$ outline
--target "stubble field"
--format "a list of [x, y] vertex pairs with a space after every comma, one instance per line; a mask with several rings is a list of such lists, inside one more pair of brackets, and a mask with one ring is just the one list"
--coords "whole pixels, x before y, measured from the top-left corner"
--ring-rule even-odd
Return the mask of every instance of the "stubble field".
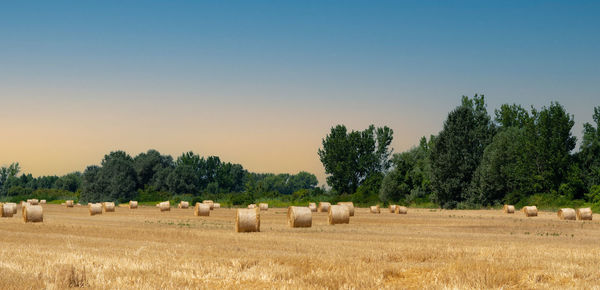
[[509, 216], [497, 210], [452, 211], [409, 208], [409, 215], [395, 215], [383, 210], [381, 214], [370, 214], [366, 208], [357, 208], [349, 224], [329, 226], [326, 213], [314, 213], [312, 228], [288, 228], [286, 221], [286, 209], [271, 209], [261, 212], [261, 233], [234, 233], [235, 209], [216, 209], [207, 217], [194, 217], [192, 209], [174, 209], [161, 213], [156, 207], [141, 207], [135, 210], [119, 207], [113, 212], [90, 217], [86, 207], [67, 208], [56, 205], [44, 205], [44, 223], [25, 224], [20, 216], [0, 219], [0, 289], [54, 289], [77, 285], [89, 288], [122, 289], [241, 288], [414, 288], [600, 288], [600, 223], [596, 221], [559, 221], [555, 213], [545, 212], [534, 218], [526, 218], [519, 212]]

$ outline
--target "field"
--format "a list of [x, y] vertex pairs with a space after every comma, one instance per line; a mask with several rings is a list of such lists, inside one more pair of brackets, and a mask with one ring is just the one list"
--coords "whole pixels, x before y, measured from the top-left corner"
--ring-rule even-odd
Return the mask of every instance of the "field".
[[92, 288], [121, 289], [242, 288], [431, 288], [600, 288], [600, 224], [597, 220], [585, 222], [558, 220], [554, 212], [542, 212], [536, 218], [526, 218], [519, 212], [509, 216], [497, 210], [453, 211], [422, 209], [409, 209], [408, 215], [395, 215], [382, 210], [382, 214], [370, 214], [366, 208], [357, 208], [349, 224], [330, 226], [324, 213], [313, 214], [313, 228], [291, 229], [286, 224], [286, 209], [271, 209], [261, 213], [261, 233], [234, 233], [234, 209], [216, 209], [207, 217], [194, 217], [192, 209], [174, 209], [162, 213], [154, 207], [141, 207], [135, 211], [120, 207], [113, 213], [89, 216], [86, 207], [65, 208], [58, 205], [44, 205], [44, 223], [25, 224], [20, 216], [0, 219], [0, 289], [57, 289], [71, 285]]

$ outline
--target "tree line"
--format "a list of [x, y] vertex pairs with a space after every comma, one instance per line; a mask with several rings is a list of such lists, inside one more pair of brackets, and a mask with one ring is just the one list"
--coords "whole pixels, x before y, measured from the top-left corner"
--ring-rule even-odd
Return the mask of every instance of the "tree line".
[[593, 120], [595, 124], [584, 123], [583, 139], [577, 152], [573, 152], [577, 143], [576, 137], [572, 135], [574, 116], [568, 113], [563, 106], [555, 102], [538, 109], [532, 107], [528, 109], [516, 104], [505, 104], [494, 111], [494, 117], [488, 115], [484, 95], [476, 95], [471, 98], [463, 97], [461, 104], [448, 114], [441, 131], [436, 135], [421, 138], [419, 145], [404, 152], [390, 155], [389, 145], [392, 139], [392, 130], [386, 127], [378, 128], [370, 127], [364, 131], [348, 132], [344, 125], [337, 125], [322, 141], [323, 146], [318, 153], [328, 175], [327, 180], [333, 194], [345, 196], [358, 202], [411, 203], [431, 203], [444, 208], [468, 208], [499, 205], [504, 203], [515, 204], [526, 203], [533, 198], [562, 201], [577, 201], [581, 203], [600, 203], [600, 107], [594, 108]]
[[77, 172], [61, 176], [42, 176], [35, 178], [30, 174], [20, 174], [20, 165], [16, 163], [0, 168], [0, 192], [4, 199], [22, 199], [26, 197], [38, 197], [50, 199], [65, 199], [74, 196], [82, 202], [115, 201], [125, 202], [130, 200], [153, 201], [172, 199], [184, 199], [189, 200], [207, 198], [221, 199], [225, 198], [233, 204], [249, 203], [259, 198], [291, 195], [296, 192], [319, 193], [321, 189], [316, 187], [318, 182], [314, 174], [302, 171], [297, 174], [254, 173], [244, 169], [242, 165], [221, 161], [218, 156], [202, 157], [192, 152], [184, 153], [176, 159], [155, 150], [149, 150], [134, 157], [123, 151], [115, 151], [105, 155], [100, 164], [88, 166], [83, 173]]

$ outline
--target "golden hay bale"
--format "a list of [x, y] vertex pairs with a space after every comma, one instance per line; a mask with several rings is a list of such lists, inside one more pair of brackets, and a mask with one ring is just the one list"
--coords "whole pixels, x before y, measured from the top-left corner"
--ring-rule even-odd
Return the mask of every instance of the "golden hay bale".
[[38, 205], [29, 205], [24, 207], [23, 212], [23, 216], [24, 222], [43, 222], [43, 211], [42, 206]]
[[248, 207], [248, 209], [252, 209], [257, 208], [257, 205], [255, 204], [249, 204]]
[[236, 216], [235, 224], [235, 228], [236, 232], [260, 232], [260, 209], [258, 207], [251, 209], [237, 209]]
[[40, 199], [40, 204], [46, 204], [47, 203], [45, 199], [41, 200]]
[[178, 208], [183, 209], [188, 209], [189, 207], [189, 202], [185, 201], [180, 201], [179, 205], [178, 203]]
[[579, 208], [578, 210], [577, 208], [576, 215], [578, 220], [592, 220], [593, 214], [591, 208]]
[[396, 206], [395, 211], [396, 214], [407, 214], [408, 209], [406, 208], [408, 207], [402, 206]]
[[308, 207], [311, 211], [312, 212], [317, 212], [317, 208], [316, 203], [311, 203], [313, 202], [309, 203]]
[[213, 203], [213, 209], [216, 209], [221, 207], [220, 203]]
[[26, 202], [23, 202], [21, 206], [21, 211], [23, 218], [25, 215], [25, 211], [26, 207], [30, 206], [32, 205]]
[[559, 210], [557, 214], [560, 220], [576, 220], [576, 213], [574, 209], [570, 208], [563, 208]]
[[381, 211], [380, 212], [380, 208], [377, 204], [376, 206], [370, 206], [370, 212], [375, 214], [379, 214]]
[[39, 200], [37, 199], [29, 199], [26, 201], [32, 205], [39, 205]]
[[524, 206], [522, 209], [522, 210], [526, 217], [536, 217], [538, 214], [538, 210], [536, 206]]
[[166, 201], [164, 202], [160, 202], [158, 206], [161, 212], [166, 211], [170, 211], [170, 201]]
[[515, 209], [514, 205], [507, 205], [505, 204], [503, 208], [504, 213], [511, 214], [513, 214], [515, 211]]
[[129, 204], [129, 209], [137, 209], [138, 206], [138, 202], [136, 201], [130, 201]]
[[389, 205], [389, 209], [390, 213], [395, 213], [397, 205]]
[[318, 207], [318, 212], [329, 212], [329, 207], [330, 209], [331, 205], [329, 202], [319, 202]]
[[11, 205], [10, 204], [6, 204], [0, 203], [0, 217], [13, 217], [13, 210]]
[[268, 204], [266, 203], [259, 203], [259, 205], [258, 206], [261, 211], [267, 211], [268, 209]]
[[201, 203], [208, 204], [210, 206], [210, 210], [213, 210], [214, 208], [214, 202], [211, 200], [203, 200], [203, 202]]
[[312, 227], [312, 212], [310, 208], [306, 207], [302, 207], [290, 206], [288, 209], [287, 215], [288, 225], [293, 228], [298, 227]]
[[74, 201], [72, 200], [66, 200], [65, 203], [66, 207], [73, 207], [74, 205]]
[[194, 208], [194, 215], [197, 216], [209, 216], [210, 214], [210, 205], [208, 204], [200, 203], [196, 203], [195, 207]]
[[349, 210], [350, 209], [346, 206], [338, 205], [333, 205], [329, 207], [328, 212], [328, 222], [330, 225], [339, 224], [348, 224], [350, 219]]
[[17, 214], [17, 204], [15, 203], [7, 203], [5, 204], [9, 205], [13, 215]]
[[349, 214], [351, 217], [354, 216], [354, 211], [355, 213], [354, 206], [353, 202], [338, 202], [338, 205], [341, 205], [348, 206], [349, 210]]
[[115, 203], [113, 202], [103, 202], [102, 205], [104, 212], [115, 212]]
[[97, 203], [93, 204], [89, 204], [88, 207], [89, 212], [90, 216], [101, 214], [102, 214], [103, 210], [103, 205], [100, 203]]

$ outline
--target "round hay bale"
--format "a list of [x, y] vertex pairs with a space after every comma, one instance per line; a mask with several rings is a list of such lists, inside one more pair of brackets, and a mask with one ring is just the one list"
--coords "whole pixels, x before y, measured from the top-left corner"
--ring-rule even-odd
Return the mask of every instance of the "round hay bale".
[[318, 207], [318, 212], [329, 212], [329, 207], [330, 209], [331, 205], [329, 202], [319, 202]]
[[248, 207], [248, 209], [252, 209], [257, 208], [257, 205], [255, 204], [249, 204]]
[[29, 206], [30, 206], [32, 205], [26, 202], [23, 202], [21, 206], [21, 209], [22, 217], [26, 216], [25, 215], [25, 209]]
[[563, 208], [559, 210], [557, 214], [560, 220], [576, 220], [576, 212], [574, 209], [570, 208]]
[[136, 201], [130, 201], [129, 204], [129, 209], [137, 209], [138, 207], [138, 202]]
[[341, 205], [348, 206], [349, 210], [349, 214], [351, 217], [354, 216], [354, 211], [355, 213], [354, 206], [353, 202], [338, 202], [338, 205]]
[[395, 213], [397, 205], [389, 205], [389, 209], [390, 213]]
[[348, 224], [349, 222], [350, 217], [349, 212], [349, 208], [346, 206], [337, 205], [333, 205], [329, 207], [328, 212], [328, 222], [330, 225], [339, 224]]
[[161, 212], [168, 211], [170, 211], [170, 201], [166, 201], [164, 202], [160, 202], [158, 206]]
[[268, 209], [268, 204], [266, 203], [259, 203], [259, 205], [258, 206], [261, 211], [267, 211]]
[[30, 205], [23, 208], [23, 216], [24, 222], [43, 222], [43, 210], [42, 206], [38, 205]]
[[11, 205], [7, 203], [6, 204], [0, 203], [0, 217], [13, 217], [13, 210]]
[[68, 208], [74, 207], [74, 201], [72, 200], [66, 200], [65, 203], [66, 207], [70, 207]]
[[40, 204], [46, 204], [47, 203], [45, 199], [41, 200], [40, 199]]
[[522, 210], [526, 217], [535, 217], [538, 215], [538, 211], [536, 206], [524, 206], [522, 209]]
[[312, 212], [317, 212], [317, 208], [316, 203], [310, 202], [312, 203], [309, 203], [308, 207], [311, 211]]
[[256, 207], [251, 209], [237, 209], [236, 216], [235, 224], [235, 228], [236, 232], [260, 232], [260, 209]]
[[102, 205], [104, 212], [115, 212], [115, 203], [113, 202], [103, 202]]
[[210, 210], [213, 210], [214, 208], [214, 202], [211, 200], [203, 200], [203, 202], [201, 203], [208, 204], [210, 206]]
[[579, 208], [578, 210], [577, 208], [576, 215], [578, 220], [592, 220], [593, 216], [593, 212], [592, 212], [591, 208]]
[[221, 207], [220, 203], [213, 203], [213, 209], [216, 209]]
[[97, 214], [102, 214], [103, 210], [103, 205], [100, 203], [97, 203], [93, 204], [88, 204], [88, 208], [90, 216], [99, 215]]
[[179, 205], [178, 203], [178, 208], [183, 209], [188, 209], [189, 207], [189, 202], [185, 201], [180, 201]]
[[396, 214], [407, 214], [408, 209], [406, 208], [408, 207], [402, 206], [396, 206], [395, 211]]
[[208, 204], [200, 203], [196, 203], [195, 207], [194, 208], [194, 215], [197, 216], [209, 216], [210, 214], [210, 205]]
[[290, 206], [288, 209], [287, 215], [288, 225], [293, 228], [300, 227], [312, 227], [312, 212], [310, 208], [306, 207], [302, 207]]
[[29, 199], [26, 201], [32, 205], [39, 205], [39, 200], [37, 199]]
[[503, 208], [504, 213], [509, 214], [513, 214], [515, 212], [515, 208], [514, 205], [507, 205], [505, 204]]
[[13, 215], [17, 214], [17, 204], [15, 203], [5, 203], [9, 205]]
[[376, 206], [370, 206], [370, 212], [375, 214], [379, 214], [380, 212], [380, 208], [377, 204]]

